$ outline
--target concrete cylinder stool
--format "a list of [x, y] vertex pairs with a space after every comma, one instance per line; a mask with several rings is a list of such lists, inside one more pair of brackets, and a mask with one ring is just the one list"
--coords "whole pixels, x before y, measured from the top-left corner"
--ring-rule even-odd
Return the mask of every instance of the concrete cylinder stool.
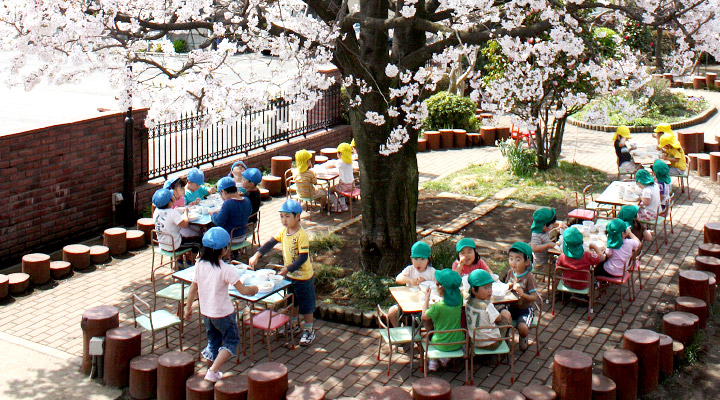
[[106, 332], [105, 348], [104, 355], [104, 373], [103, 378], [106, 385], [121, 388], [128, 385], [129, 379], [129, 366], [132, 359], [141, 354], [141, 331], [133, 327], [125, 327], [121, 328], [115, 328]]
[[698, 175], [702, 177], [706, 177], [710, 176], [710, 156], [707, 154], [702, 153], [704, 154], [699, 154], [697, 155], [698, 165]]
[[141, 218], [137, 220], [136, 229], [144, 232], [145, 236], [145, 240], [146, 244], [150, 244], [152, 237], [152, 230], [156, 228], [152, 218]]
[[412, 388], [413, 399], [418, 400], [451, 400], [451, 388], [448, 382], [442, 379], [431, 377], [419, 379], [413, 383]]
[[110, 259], [110, 249], [106, 246], [99, 245], [95, 245], [90, 247], [90, 259], [91, 263], [96, 264], [102, 264], [108, 262]]
[[477, 387], [469, 386], [459, 386], [451, 389], [451, 400], [491, 400], [490, 394], [486, 391]]
[[154, 354], [147, 354], [138, 356], [132, 359], [130, 363], [129, 378], [129, 394], [133, 399], [143, 400], [155, 398], [157, 391], [157, 378], [158, 356]]
[[521, 393], [514, 390], [508, 389], [503, 390], [499, 390], [490, 392], [491, 400], [525, 400], [525, 397]]
[[261, 200], [270, 200], [271, 198], [269, 190], [268, 190], [264, 188], [258, 188], [261, 198]]
[[696, 140], [696, 136], [691, 132], [681, 131], [676, 134], [677, 139], [686, 154], [696, 154], [703, 153], [696, 150], [697, 145], [693, 142]]
[[486, 146], [493, 146], [495, 145], [496, 135], [496, 131], [495, 127], [487, 126], [482, 126], [480, 130], [480, 135], [482, 136], [483, 144]]
[[162, 355], [158, 358], [157, 381], [157, 400], [168, 400], [185, 399], [185, 391], [186, 381], [194, 374], [194, 357], [186, 352], [176, 351], [172, 351]]
[[369, 400], [412, 400], [413, 397], [406, 391], [401, 388], [397, 387], [381, 387], [375, 389], [371, 391], [368, 397]]
[[466, 134], [468, 147], [472, 147], [480, 145], [481, 141], [481, 135], [478, 133], [468, 133]]
[[103, 236], [103, 245], [108, 247], [110, 251], [110, 256], [118, 256], [124, 254], [127, 250], [127, 244], [126, 229], [117, 227], [115, 228], [110, 228], [105, 230]]
[[6, 298], [9, 294], [9, 279], [7, 275], [1, 274], [0, 275], [0, 299], [2, 299]]
[[708, 314], [708, 309], [707, 304], [705, 301], [692, 297], [684, 296], [675, 298], [675, 310], [680, 311], [687, 312], [698, 316], [699, 320], [699, 328], [705, 328]]
[[321, 155], [315, 155], [314, 159], [316, 165], [322, 164], [328, 161], [329, 160], [327, 156]]
[[673, 311], [663, 316], [663, 333], [684, 344], [684, 346], [688, 346], [693, 340], [699, 323], [699, 319], [696, 315], [685, 312], [677, 311]]
[[214, 385], [214, 400], [246, 400], [248, 395], [248, 383], [247, 376], [243, 375], [235, 375], [224, 377]]
[[616, 385], [613, 380], [605, 376], [601, 375], [593, 374], [592, 377], [592, 400], [616, 400]]
[[419, 138], [418, 140], [417, 147], [417, 152], [423, 152], [427, 151], [427, 139], [423, 138]]
[[705, 89], [706, 87], [706, 78], [704, 77], [699, 76], [695, 76], [692, 81], [693, 89]]
[[704, 225], [704, 242], [709, 243], [720, 244], [720, 222], [709, 222]]
[[23, 273], [13, 273], [8, 275], [8, 285], [9, 293], [15, 295], [21, 294], [27, 290], [30, 284], [30, 275]]
[[638, 373], [638, 358], [632, 351], [623, 349], [612, 349], [604, 352], [602, 366], [603, 374], [613, 380], [616, 385], [616, 398], [619, 400], [630, 400], [637, 399]]
[[673, 359], [674, 365], [679, 365], [684, 360], [685, 354], [684, 349], [684, 345], [681, 343], [677, 341], [673, 341]]
[[288, 371], [285, 365], [276, 362], [259, 363], [248, 372], [248, 398], [255, 400], [283, 400], [288, 389]]
[[68, 245], [63, 248], [63, 261], [67, 261], [71, 263], [73, 269], [78, 271], [86, 269], [90, 266], [90, 247], [80, 244], [75, 244], [71, 245]]
[[711, 272], [716, 274], [720, 273], [720, 258], [709, 256], [695, 256], [695, 267], [697, 270]]
[[454, 129], [454, 146], [457, 148], [462, 148], [467, 147], [467, 134], [466, 130], [462, 129]]
[[711, 257], [720, 258], [720, 245], [712, 243], [703, 243], [699, 245], [698, 252], [698, 256], [707, 256]]
[[660, 364], [660, 377], [663, 379], [668, 377], [672, 374], [673, 370], [673, 339], [667, 335], [663, 334], [660, 334], [659, 350]]
[[424, 136], [427, 141], [427, 146], [429, 150], [436, 150], [440, 149], [441, 145], [441, 136], [439, 131], [426, 131], [425, 133], [424, 131]]
[[281, 192], [282, 186], [281, 181], [282, 183], [283, 178], [275, 176], [263, 176], [261, 184], [263, 188], [268, 190], [270, 196], [278, 196]]
[[689, 270], [685, 270], [679, 272], [679, 296], [685, 296], [694, 297], [699, 299], [706, 300], [709, 298], [709, 278], [707, 274], [701, 271]]
[[587, 354], [573, 350], [563, 350], [555, 353], [553, 360], [553, 369], [552, 388], [556, 393], [559, 400], [590, 400], [592, 397], [592, 359]]
[[324, 156], [328, 158], [328, 160], [336, 159], [337, 157], [337, 149], [336, 147], [332, 147], [330, 148], [322, 148], [320, 151], [320, 155]]
[[652, 392], [658, 386], [659, 378], [659, 336], [656, 332], [645, 329], [631, 329], [624, 332], [622, 344], [622, 348], [632, 351], [638, 358], [638, 382], [637, 386], [639, 394], [644, 394]]
[[454, 130], [452, 129], [440, 129], [439, 132], [440, 132], [441, 146], [442, 149], [450, 149], [454, 147]]
[[204, 379], [205, 373], [200, 374], [193, 374], [186, 382], [185, 391], [186, 389], [185, 398], [187, 400], [214, 400], [214, 387], [215, 383], [208, 381]]
[[291, 387], [288, 391], [286, 395], [286, 400], [324, 400], [326, 393], [324, 389], [318, 385], [312, 384], [307, 384], [305, 385], [298, 385]]
[[126, 246], [127, 250], [138, 250], [143, 248], [146, 244], [145, 233], [140, 230], [126, 230]]
[[50, 268], [51, 259], [49, 255], [40, 253], [34, 253], [30, 254], [27, 254], [22, 257], [22, 272], [29, 275], [31, 284], [36, 285], [41, 285], [46, 283], [51, 279]]
[[53, 280], [59, 280], [64, 278], [70, 274], [72, 270], [72, 266], [70, 262], [64, 261], [52, 261], [50, 264], [50, 274]]
[[693, 142], [695, 146], [694, 150], [690, 152], [697, 153], [702, 153], [705, 151], [704, 148], [704, 139], [705, 135], [704, 132], [694, 132], [690, 134], [694, 136], [693, 141]]
[[89, 342], [92, 337], [100, 337], [105, 336], [107, 331], [119, 327], [119, 315], [117, 307], [106, 305], [91, 308], [82, 314], [81, 323], [81, 328], [83, 332], [83, 349], [82, 372], [89, 375], [91, 368], [91, 357], [89, 354]]
[[526, 398], [528, 400], [554, 400], [558, 397], [553, 389], [547, 386], [543, 385], [529, 385], [522, 389], [521, 392]]
[[715, 86], [715, 81], [717, 78], [717, 74], [715, 73], [706, 73], [706, 84], [708, 88]]

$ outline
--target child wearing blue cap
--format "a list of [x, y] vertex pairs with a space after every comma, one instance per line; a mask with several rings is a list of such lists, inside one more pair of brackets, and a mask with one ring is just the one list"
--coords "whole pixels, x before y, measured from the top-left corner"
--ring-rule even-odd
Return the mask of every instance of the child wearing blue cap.
[[258, 288], [254, 286], [245, 286], [241, 283], [239, 273], [232, 265], [225, 263], [222, 259], [226, 252], [230, 239], [228, 232], [219, 227], [213, 227], [206, 232], [202, 239], [203, 246], [196, 266], [194, 278], [189, 290], [184, 316], [187, 321], [191, 321], [192, 313], [192, 303], [198, 298], [204, 326], [205, 325], [208, 341], [206, 348], [202, 350], [202, 356], [213, 363], [206, 373], [205, 379], [215, 383], [223, 377], [220, 369], [227, 360], [236, 355], [236, 350], [239, 343], [238, 330], [235, 315], [235, 311], [228, 293], [228, 285], [234, 286], [241, 294], [251, 296], [257, 294]]
[[246, 164], [242, 161], [237, 161], [232, 164], [228, 177], [233, 178], [233, 179], [237, 186], [241, 186], [243, 179], [242, 174], [247, 168]]
[[299, 333], [300, 329], [297, 316], [302, 314], [304, 322], [303, 334], [298, 344], [305, 346], [312, 344], [316, 337], [316, 333], [313, 327], [313, 314], [315, 310], [315, 294], [312, 265], [309, 252], [309, 240], [308, 236], [300, 224], [302, 206], [296, 201], [291, 199], [284, 202], [280, 209], [280, 218], [283, 228], [273, 237], [266, 242], [250, 259], [248, 263], [252, 268], [256, 267], [259, 259], [273, 248], [276, 244], [281, 243], [283, 256], [283, 267], [279, 274], [286, 276], [291, 281], [290, 292], [294, 294], [294, 303], [291, 315], [291, 322], [293, 334]]
[[247, 235], [246, 228], [251, 211], [251, 205], [249, 200], [239, 194], [234, 180], [229, 177], [222, 177], [217, 184], [217, 188], [220, 193], [221, 197], [224, 201], [219, 212], [211, 212], [211, 219], [214, 224], [223, 228], [230, 233], [235, 229], [232, 239], [232, 243], [240, 243], [244, 241]]
[[[429, 258], [431, 254], [431, 249], [429, 245], [422, 241], [417, 241], [411, 248], [411, 263], [398, 274], [396, 278], [396, 283], [403, 285], [409, 285], [416, 286], [425, 281], [435, 282], [435, 268], [430, 265]], [[390, 324], [394, 327], [398, 327], [398, 319], [399, 309], [398, 305], [393, 305], [388, 311], [388, 317]]]
[[187, 184], [184, 198], [186, 205], [193, 205], [198, 204], [200, 200], [204, 199], [211, 193], [215, 193], [217, 189], [213, 188], [209, 189], [204, 185], [205, 181], [203, 172], [197, 168], [193, 168], [188, 172], [187, 179]]
[[251, 206], [251, 217], [248, 222], [252, 223], [257, 222], [257, 213], [261, 205], [261, 197], [257, 186], [262, 180], [262, 172], [256, 168], [250, 168], [242, 172], [243, 181], [242, 186], [245, 190], [245, 196], [250, 200]]
[[[188, 256], [187, 263], [192, 264], [194, 260], [193, 252], [198, 253], [200, 246], [200, 238], [193, 235], [186, 235], [193, 230], [188, 230], [189, 222], [186, 209], [183, 215], [171, 206], [174, 198], [173, 192], [169, 189], [163, 188], [156, 191], [152, 198], [152, 202], [155, 207], [153, 214], [153, 218], [160, 248], [170, 252], [190, 248], [193, 250]], [[178, 265], [182, 270], [183, 259], [177, 259]]]

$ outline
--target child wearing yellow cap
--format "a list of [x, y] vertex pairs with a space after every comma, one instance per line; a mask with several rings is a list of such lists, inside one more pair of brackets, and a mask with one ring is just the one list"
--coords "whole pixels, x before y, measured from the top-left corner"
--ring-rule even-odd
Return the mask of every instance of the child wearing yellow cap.
[[347, 211], [348, 207], [345, 201], [345, 197], [340, 192], [351, 193], [354, 187], [353, 160], [353, 149], [351, 145], [347, 143], [341, 143], [337, 148], [337, 160], [332, 160], [325, 164], [327, 169], [337, 169], [339, 176], [339, 183], [329, 189], [332, 195], [330, 198], [331, 204], [331, 210], [335, 212], [340, 212]]
[[327, 205], [327, 192], [323, 188], [316, 186], [317, 182], [317, 178], [312, 168], [312, 154], [306, 150], [300, 150], [295, 154], [296, 168], [292, 170], [293, 174], [293, 178], [298, 196], [305, 199], [311, 199], [320, 204], [324, 210]]
[[687, 169], [687, 165], [684, 152], [681, 145], [676, 137], [671, 133], [664, 133], [659, 140], [659, 146], [663, 152], [662, 158], [670, 162], [670, 169], [669, 173], [672, 175], [681, 175]]
[[628, 143], [630, 136], [630, 129], [626, 126], [623, 125], [618, 127], [613, 137], [615, 151], [617, 158], [618, 168], [620, 173], [629, 173], [637, 171], [637, 165], [633, 160], [631, 153], [630, 154], [631, 147]]

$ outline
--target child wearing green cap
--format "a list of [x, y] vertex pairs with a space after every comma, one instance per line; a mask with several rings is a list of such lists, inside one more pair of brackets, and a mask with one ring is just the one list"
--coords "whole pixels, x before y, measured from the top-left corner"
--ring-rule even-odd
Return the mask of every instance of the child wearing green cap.
[[639, 208], [637, 218], [640, 220], [651, 221], [656, 219], [658, 208], [661, 204], [660, 194], [659, 189], [654, 180], [648, 171], [642, 169], [637, 172], [635, 177], [636, 183], [642, 190], [641, 195], [641, 200], [639, 204]]
[[672, 192], [672, 183], [671, 179], [669, 175], [669, 167], [666, 163], [661, 160], [655, 160], [652, 169], [655, 176], [656, 180], [655, 184], [657, 185], [659, 190], [661, 203], [663, 204], [662, 208], [665, 209], [665, 202], [667, 197], [669, 197]]
[[500, 313], [495, 307], [491, 300], [492, 296], [492, 286], [493, 280], [491, 276], [487, 271], [478, 269], [473, 271], [469, 274], [468, 281], [470, 287], [470, 297], [465, 306], [465, 312], [468, 331], [473, 339], [474, 347], [482, 348], [491, 350], [497, 348], [502, 342], [498, 340], [502, 337], [499, 328], [490, 329], [486, 328], [476, 329], [480, 327], [497, 326], [497, 324], [506, 325], [510, 323], [511, 316], [508, 310], [502, 310]]
[[511, 316], [512, 321], [516, 323], [520, 338], [519, 340], [520, 350], [527, 350], [527, 338], [534, 316], [533, 304], [539, 299], [536, 282], [533, 274], [531, 273], [533, 260], [532, 250], [531, 246], [523, 242], [515, 242], [508, 251], [508, 258], [510, 269], [505, 280], [518, 298], [518, 302], [509, 304], [507, 308]]
[[531, 227], [531, 238], [529, 243], [532, 249], [533, 264], [535, 269], [542, 272], [546, 272], [550, 258], [548, 251], [555, 246], [555, 242], [551, 239], [550, 235], [553, 230], [565, 226], [561, 221], [557, 221], [555, 209], [549, 208], [542, 208], [537, 210], [533, 214], [533, 221]]
[[[425, 281], [430, 281], [435, 282], [435, 268], [429, 265], [429, 258], [431, 254], [431, 248], [426, 242], [418, 241], [411, 247], [411, 259], [412, 263], [405, 268], [396, 276], [396, 283], [403, 285], [408, 285], [416, 286]], [[394, 327], [398, 327], [398, 320], [399, 308], [397, 304], [389, 308], [388, 317], [390, 324]]]
[[490, 269], [477, 252], [475, 242], [469, 238], [463, 238], [457, 242], [456, 246], [457, 258], [452, 265], [452, 270], [457, 271], [461, 276], [467, 276], [473, 271], [480, 269], [487, 271], [488, 273], [492, 273]]
[[[604, 252], [593, 243], [588, 244], [591, 252], [585, 252], [583, 246], [583, 237], [579, 230], [571, 226], [563, 232], [563, 254], [558, 257], [556, 265], [560, 267], [572, 270], [573, 271], [563, 271], [563, 279], [584, 280], [588, 280], [588, 274], [580, 271], [590, 271], [591, 267], [598, 264], [604, 260]], [[587, 283], [572, 281], [564, 281], [564, 285], [570, 288], [575, 289], [582, 290], [587, 288]]]
[[632, 252], [638, 249], [640, 245], [639, 239], [634, 235], [630, 227], [622, 219], [615, 219], [606, 225], [607, 241], [606, 260], [598, 264], [595, 269], [595, 276], [605, 276], [616, 277], [623, 276], [626, 264], [632, 255]]
[[[426, 324], [426, 329], [439, 331], [461, 329], [461, 312], [463, 304], [463, 298], [460, 288], [463, 280], [458, 273], [450, 269], [435, 271], [435, 278], [438, 284], [438, 291], [444, 299], [430, 306], [429, 305], [431, 288], [426, 289], [425, 299], [423, 303], [421, 320]], [[449, 345], [441, 345], [445, 343], [461, 342], [466, 339], [464, 332], [435, 333], [430, 341], [440, 351], [454, 351], [463, 347], [459, 344]], [[450, 359], [447, 358], [429, 360], [428, 371], [436, 371], [438, 367], [438, 360], [444, 367]]]

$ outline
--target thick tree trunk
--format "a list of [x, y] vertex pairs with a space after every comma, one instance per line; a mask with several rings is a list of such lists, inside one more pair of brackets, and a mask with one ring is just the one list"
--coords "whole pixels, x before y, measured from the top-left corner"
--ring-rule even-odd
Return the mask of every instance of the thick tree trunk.
[[543, 110], [544, 115], [540, 118], [544, 121], [536, 126], [536, 132], [535, 136], [537, 153], [537, 166], [539, 170], [547, 170], [556, 167], [558, 164], [562, 148], [562, 144], [567, 117], [559, 118], [554, 118], [550, 116], [550, 110]]

